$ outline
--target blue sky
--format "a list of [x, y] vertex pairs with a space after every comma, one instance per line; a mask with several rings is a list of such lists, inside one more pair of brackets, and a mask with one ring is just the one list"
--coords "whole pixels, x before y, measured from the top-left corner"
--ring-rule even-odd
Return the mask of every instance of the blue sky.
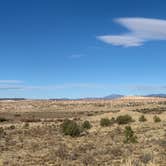
[[19, 0], [6, 0], [0, 2], [0, 55], [1, 59], [0, 64], [0, 97], [48, 98], [65, 97], [78, 98], [76, 97], [103, 96], [114, 93], [120, 93], [128, 95], [155, 93], [166, 93], [166, 80], [165, 75], [166, 65], [166, 13], [165, 11], [166, 1], [162, 0], [95, 0]]

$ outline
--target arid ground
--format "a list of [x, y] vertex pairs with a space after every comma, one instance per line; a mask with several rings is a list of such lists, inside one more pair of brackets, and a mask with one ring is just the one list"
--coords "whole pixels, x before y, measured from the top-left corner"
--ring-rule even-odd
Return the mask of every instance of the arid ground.
[[[0, 165], [9, 166], [82, 166], [86, 165], [95, 166], [141, 166], [145, 165], [150, 166], [166, 166], [166, 99], [158, 98], [125, 97], [125, 98], [113, 100], [85, 100], [65, 101], [43, 100], [2, 101], [0, 101]], [[80, 124], [87, 120], [91, 123], [92, 127], [88, 130], [77, 137], [73, 137], [66, 135], [64, 135], [60, 128], [61, 125], [66, 118], [73, 120]], [[116, 123], [106, 127], [99, 126], [101, 118], [115, 118], [121, 115], [126, 115], [126, 114], [130, 115], [135, 121], [125, 125], [120, 125]], [[134, 133], [137, 137], [137, 143], [124, 143], [124, 132], [126, 125], [130, 125]], [[147, 121], [143, 122], [138, 121], [141, 114], [146, 117]], [[153, 118], [156, 114], [162, 121], [155, 123]]]

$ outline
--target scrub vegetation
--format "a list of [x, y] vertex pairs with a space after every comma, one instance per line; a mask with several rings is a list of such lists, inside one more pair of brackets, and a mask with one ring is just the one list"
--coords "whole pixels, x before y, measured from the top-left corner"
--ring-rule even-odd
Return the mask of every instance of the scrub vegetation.
[[124, 98], [113, 100], [79, 100], [75, 101], [33, 100], [11, 101], [0, 101], [0, 165], [9, 166], [23, 166], [35, 166], [39, 165], [50, 166], [56, 165], [67, 166], [71, 165], [74, 166], [96, 166], [100, 165], [123, 166], [166, 166], [166, 99], [160, 98], [147, 98], [141, 99], [136, 97], [132, 99]]

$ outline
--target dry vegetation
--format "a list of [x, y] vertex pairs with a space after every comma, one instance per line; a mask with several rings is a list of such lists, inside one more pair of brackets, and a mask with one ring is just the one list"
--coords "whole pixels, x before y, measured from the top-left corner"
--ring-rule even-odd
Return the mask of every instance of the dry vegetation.
[[[21, 101], [0, 101], [0, 165], [9, 166], [71, 166], [82, 166], [86, 165], [95, 166], [101, 166], [105, 165], [114, 166], [166, 166], [166, 99], [154, 98], [131, 98], [133, 97], [114, 100], [96, 100], [64, 101], [31, 100]], [[75, 137], [68, 135], [64, 135], [61, 129], [62, 124], [66, 118], [75, 121], [80, 127], [84, 121], [90, 121], [91, 127], [83, 131]], [[132, 121], [126, 124], [118, 124], [116, 120], [118, 119], [117, 117], [125, 114], [132, 116]], [[109, 119], [112, 121], [105, 126], [100, 126], [100, 121], [105, 118]], [[157, 116], [161, 121], [154, 122], [154, 116]], [[129, 132], [129, 140], [126, 141], [126, 133], [128, 135]], [[133, 136], [136, 141], [130, 140]], [[85, 126], [88, 126], [86, 122]], [[127, 133], [126, 128], [128, 128]]]

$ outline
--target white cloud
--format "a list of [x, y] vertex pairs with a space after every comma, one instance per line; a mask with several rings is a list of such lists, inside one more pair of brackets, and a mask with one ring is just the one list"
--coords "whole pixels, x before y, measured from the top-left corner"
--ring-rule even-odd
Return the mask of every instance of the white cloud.
[[23, 86], [19, 86], [5, 85], [0, 85], [0, 90], [23, 90], [25, 88]]
[[105, 35], [107, 36], [102, 36], [98, 37], [99, 39], [107, 43], [112, 44], [116, 46], [123, 46], [127, 47], [132, 46], [139, 46], [143, 44], [143, 40], [140, 39], [136, 37], [127, 35], [115, 35], [117, 36]]
[[24, 82], [20, 80], [19, 80], [0, 80], [0, 83], [11, 84], [19, 84]]
[[88, 88], [92, 89], [96, 88], [94, 89], [103, 89], [107, 87], [111, 87], [110, 86], [109, 84], [102, 84], [86, 83], [67, 83], [69, 84], [53, 85], [38, 86], [22, 85], [0, 85], [0, 90], [54, 90], [63, 89], [78, 88], [85, 88], [89, 89]]
[[143, 91], [165, 91], [166, 90], [166, 86], [164, 84], [163, 86], [157, 85], [159, 86], [155, 85], [157, 86], [153, 85], [139, 85], [131, 87], [136, 90]]
[[36, 92], [39, 91], [54, 91], [72, 89], [84, 89], [88, 91], [88, 90], [97, 89], [108, 90], [108, 92], [115, 91], [113, 92], [117, 91], [118, 94], [120, 90], [122, 93], [127, 90], [128, 91], [132, 91], [130, 92], [134, 94], [136, 93], [140, 94], [143, 93], [165, 93], [166, 89], [166, 85], [119, 85], [107, 84], [89, 83], [66, 83], [66, 84], [48, 85], [38, 85], [34, 86], [28, 85], [0, 85], [0, 91], [27, 91], [25, 92], [32, 91]]
[[118, 46], [123, 46], [128, 47], [139, 46], [144, 44], [144, 42], [156, 40], [166, 40], [166, 20], [157, 19], [141, 18], [118, 18], [120, 19], [115, 19], [115, 23], [116, 22], [120, 24], [129, 30], [130, 31], [121, 35], [108, 35], [98, 36], [97, 38], [106, 43]]

